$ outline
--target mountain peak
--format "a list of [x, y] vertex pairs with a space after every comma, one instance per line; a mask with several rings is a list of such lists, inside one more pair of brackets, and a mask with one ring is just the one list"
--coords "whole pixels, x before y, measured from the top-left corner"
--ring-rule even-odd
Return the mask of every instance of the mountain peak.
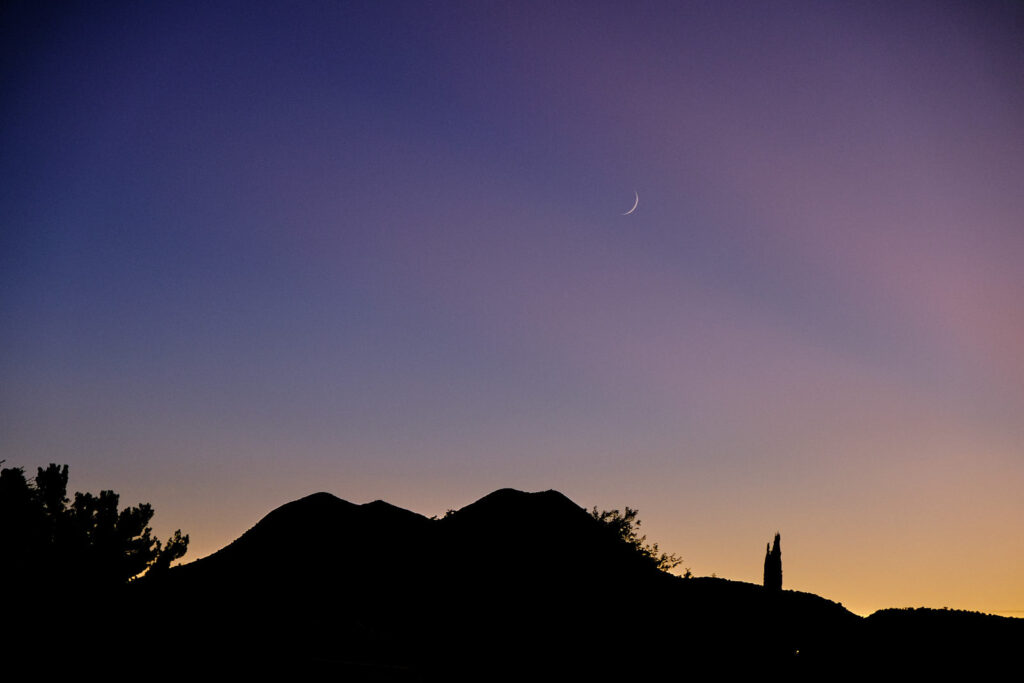
[[548, 514], [555, 512], [569, 511], [573, 514], [584, 509], [559, 492], [551, 489], [538, 492], [527, 492], [510, 488], [503, 488], [493, 492], [459, 510], [459, 513], [470, 511], [508, 511], [520, 515], [535, 513]]

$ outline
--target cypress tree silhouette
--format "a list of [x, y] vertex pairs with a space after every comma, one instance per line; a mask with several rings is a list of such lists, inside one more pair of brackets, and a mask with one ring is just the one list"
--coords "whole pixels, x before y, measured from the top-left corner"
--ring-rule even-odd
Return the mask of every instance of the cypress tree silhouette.
[[782, 586], [782, 570], [780, 540], [780, 534], [776, 533], [772, 547], [768, 548], [766, 543], [766, 555], [764, 563], [764, 587], [773, 590], [781, 590]]

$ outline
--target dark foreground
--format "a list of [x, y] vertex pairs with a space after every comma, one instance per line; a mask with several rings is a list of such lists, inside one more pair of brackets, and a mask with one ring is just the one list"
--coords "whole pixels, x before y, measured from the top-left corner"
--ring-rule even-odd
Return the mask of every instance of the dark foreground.
[[729, 678], [755, 673], [801, 679], [858, 676], [884, 679], [901, 675], [981, 673], [1018, 665], [1024, 642], [1024, 620], [961, 612], [926, 610], [884, 610], [864, 619], [819, 596], [712, 578], [683, 579], [660, 572], [610, 536], [586, 511], [555, 491], [532, 494], [503, 489], [438, 521], [380, 502], [357, 506], [322, 492], [280, 507], [228, 547], [206, 558], [172, 570], [157, 580], [139, 580], [106, 595], [61, 595], [60, 586], [41, 596], [8, 594], [9, 650], [47, 670], [179, 675], [207, 672], [373, 681], [511, 680], [529, 679], [600, 680], [682, 679], [697, 674]]

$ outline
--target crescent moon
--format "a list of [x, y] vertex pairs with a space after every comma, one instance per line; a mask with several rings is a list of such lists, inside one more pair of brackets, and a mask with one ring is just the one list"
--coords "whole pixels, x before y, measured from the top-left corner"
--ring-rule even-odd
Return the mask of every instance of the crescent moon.
[[621, 215], [625, 216], [629, 215], [634, 212], [638, 205], [639, 201], [638, 193], [635, 190], [635, 200], [634, 204], [631, 209]]

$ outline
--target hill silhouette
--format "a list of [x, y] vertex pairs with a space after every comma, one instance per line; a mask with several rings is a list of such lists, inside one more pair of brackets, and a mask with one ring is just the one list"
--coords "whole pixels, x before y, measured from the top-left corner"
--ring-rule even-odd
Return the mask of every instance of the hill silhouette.
[[[770, 670], [789, 677], [834, 676], [839, 671], [875, 675], [884, 667], [903, 666], [928, 669], [938, 658], [974, 666], [979, 652], [991, 662], [1007, 658], [1024, 633], [1024, 621], [967, 617], [962, 613], [885, 611], [864, 619], [817, 595], [713, 578], [681, 578], [659, 571], [568, 497], [552, 490], [533, 494], [504, 488], [437, 520], [380, 501], [359, 505], [319, 492], [277, 508], [232, 543], [212, 555], [126, 587], [117, 617], [123, 623], [148, 623], [145, 632], [122, 635], [129, 651], [148, 652], [154, 642], [173, 647], [179, 658], [192, 658], [229, 671], [333, 676], [348, 680], [512, 680], [529, 676], [570, 680], [675, 676], [681, 673], [713, 670], [724, 676]], [[151, 618], [153, 605], [164, 606], [159, 621]]]

